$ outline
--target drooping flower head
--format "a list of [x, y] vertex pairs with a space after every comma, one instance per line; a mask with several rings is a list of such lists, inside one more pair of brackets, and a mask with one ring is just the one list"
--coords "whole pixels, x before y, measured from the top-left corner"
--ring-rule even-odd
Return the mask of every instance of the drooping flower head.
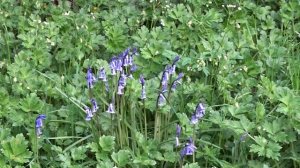
[[117, 57], [113, 56], [111, 59], [110, 64], [111, 73], [112, 75], [116, 75], [117, 64], [118, 60]]
[[176, 127], [176, 136], [179, 137], [181, 133], [181, 128], [179, 124], [177, 124]]
[[175, 91], [178, 84], [180, 84], [180, 80], [183, 78], [184, 74], [182, 73], [180, 73], [177, 78], [173, 81], [171, 88], [172, 91]]
[[111, 102], [108, 107], [108, 108], [107, 112], [110, 113], [115, 113], [114, 106]]
[[165, 96], [161, 93], [159, 93], [158, 99], [157, 102], [158, 107], [159, 106], [163, 106], [165, 104], [166, 100]]
[[145, 80], [143, 76], [144, 75], [140, 75], [139, 81], [142, 86], [146, 85], [145, 84]]
[[123, 65], [121, 65], [126, 67], [131, 65], [129, 64], [133, 63], [130, 61], [129, 51], [129, 48], [127, 48], [122, 54], [121, 52], [121, 57], [120, 58], [122, 59]]
[[196, 115], [192, 115], [190, 122], [190, 123], [194, 125], [198, 123], [198, 117], [197, 119]]
[[130, 68], [130, 72], [132, 73], [136, 71], [137, 69], [137, 65], [136, 64], [132, 64], [132, 66]]
[[169, 72], [170, 74], [174, 74], [175, 72], [176, 67], [176, 63], [179, 61], [180, 57], [178, 56], [176, 56], [173, 61], [171, 68]]
[[196, 108], [195, 113], [196, 117], [199, 119], [201, 119], [205, 114], [205, 108], [203, 104], [201, 103], [199, 103]]
[[248, 134], [250, 133], [246, 132], [240, 137], [240, 141], [242, 142], [246, 141], [244, 140], [250, 135]]
[[168, 87], [169, 73], [169, 67], [170, 67], [168, 64], [163, 72], [161, 80], [161, 88], [162, 86], [161, 90], [162, 88], [161, 92], [164, 93], [168, 91]]
[[87, 71], [86, 80], [87, 80], [87, 84], [89, 89], [92, 88], [96, 80], [96, 79], [92, 72], [92, 69], [89, 67]]
[[123, 91], [126, 85], [126, 78], [127, 78], [125, 74], [121, 74], [119, 78], [118, 85], [118, 89], [117, 94], [119, 95], [123, 95], [124, 93], [124, 91]]
[[142, 85], [141, 97], [142, 101], [144, 99], [146, 99], [146, 95], [145, 84], [145, 80], [143, 76], [144, 75], [140, 75], [140, 79], [139, 80], [141, 85]]
[[35, 121], [36, 134], [39, 139], [40, 135], [42, 135], [43, 119], [44, 121], [46, 119], [46, 115], [42, 114], [38, 115]]
[[175, 147], [179, 147], [180, 145], [179, 139], [176, 135], [175, 140]]
[[122, 72], [123, 70], [122, 66], [123, 68], [123, 60], [122, 56], [119, 56], [119, 57], [116, 62], [116, 69], [115, 70], [119, 72]]
[[192, 138], [190, 138], [188, 143], [186, 143], [185, 147], [182, 149], [180, 153], [180, 154], [182, 160], [184, 156], [193, 155], [193, 154], [197, 148], [196, 147], [193, 142]]
[[93, 114], [90, 108], [86, 106], [85, 108], [86, 116], [85, 120], [88, 121], [90, 121], [93, 116]]
[[98, 78], [103, 81], [106, 82], [107, 81], [105, 69], [102, 67], [99, 72], [99, 77]]
[[176, 127], [176, 134], [175, 141], [175, 145], [177, 148], [180, 144], [179, 139], [179, 137], [181, 133], [181, 128], [179, 124], [177, 124]]
[[97, 103], [95, 99], [93, 97], [91, 100], [92, 108], [92, 112], [94, 113], [98, 110], [99, 106], [98, 108]]
[[108, 81], [105, 81], [105, 88], [108, 93], [110, 89], [109, 90], [109, 85]]

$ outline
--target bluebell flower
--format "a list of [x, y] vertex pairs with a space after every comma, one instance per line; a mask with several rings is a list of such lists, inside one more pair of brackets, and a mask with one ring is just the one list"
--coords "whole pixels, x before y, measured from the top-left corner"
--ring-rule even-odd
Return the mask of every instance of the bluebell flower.
[[244, 140], [250, 135], [248, 134], [250, 133], [246, 132], [240, 137], [240, 141], [242, 142], [246, 141]]
[[114, 106], [111, 102], [108, 107], [108, 108], [107, 112], [110, 113], [115, 113]]
[[123, 62], [123, 66], [127, 67], [128, 66], [130, 65], [130, 58], [127, 54], [124, 58]]
[[142, 85], [141, 97], [142, 101], [144, 99], [146, 99], [146, 95], [145, 84], [145, 80], [143, 76], [144, 75], [140, 75], [140, 79], [139, 80], [141, 85]]
[[179, 138], [176, 136], [175, 139], [175, 147], [181, 146], [180, 145]]
[[114, 58], [113, 56], [110, 62], [110, 66], [111, 72], [112, 75], [116, 75], [117, 63], [118, 60], [117, 57], [114, 56]]
[[138, 48], [133, 48], [132, 51], [132, 55], [137, 55], [138, 54], [137, 49]]
[[115, 70], [119, 72], [122, 72], [123, 70], [122, 65], [123, 67], [123, 62], [122, 58], [118, 58], [120, 59], [117, 59], [116, 64], [116, 69]]
[[86, 121], [90, 121], [93, 116], [93, 114], [90, 108], [86, 106], [85, 109], [86, 114], [87, 114], [85, 119]]
[[162, 88], [161, 92], [164, 93], [168, 91], [168, 84], [164, 82], [163, 84], [162, 82]]
[[177, 124], [176, 127], [176, 136], [179, 137], [181, 133], [181, 128], [179, 124]]
[[178, 56], [176, 56], [173, 61], [173, 64], [172, 65], [176, 64], [180, 59], [180, 57]]
[[165, 70], [163, 72], [161, 80], [161, 85], [162, 89], [161, 92], [164, 93], [168, 91], [168, 82], [169, 78], [168, 67], [168, 65]]
[[97, 103], [95, 99], [93, 97], [91, 100], [92, 108], [92, 112], [94, 113], [98, 110], [99, 106], [98, 108]]
[[128, 65], [132, 66], [133, 64], [133, 55], [131, 55], [129, 56]]
[[124, 87], [120, 86], [118, 86], [117, 91], [118, 96], [119, 95], [123, 95], [124, 93]]
[[89, 89], [92, 88], [96, 80], [96, 79], [92, 72], [92, 69], [89, 67], [87, 71], [86, 80], [87, 80], [87, 84]]
[[179, 61], [180, 57], [178, 56], [176, 56], [173, 61], [172, 65], [169, 70], [169, 74], [174, 74], [175, 72], [176, 67], [176, 63]]
[[140, 75], [139, 81], [142, 86], [146, 85], [145, 84], [145, 80], [143, 76], [144, 75]]
[[198, 117], [197, 119], [196, 115], [192, 115], [191, 119], [190, 123], [191, 121], [191, 124], [197, 124], [198, 122]]
[[193, 142], [192, 138], [191, 137], [188, 143], [187, 142], [184, 148], [182, 149], [180, 153], [181, 158], [182, 160], [184, 156], [193, 155], [193, 154], [197, 148], [196, 147]]
[[121, 74], [119, 78], [118, 85], [124, 88], [125, 88], [126, 84], [126, 78], [127, 78], [125, 74]]
[[201, 119], [205, 114], [205, 108], [203, 104], [201, 103], [199, 103], [196, 108], [195, 113], [196, 117], [199, 119]]
[[183, 73], [180, 73], [177, 78], [173, 81], [171, 88], [172, 91], [175, 91], [178, 84], [180, 84], [180, 81], [184, 75]]
[[130, 49], [129, 48], [127, 49], [122, 53], [122, 57], [121, 57], [123, 60], [123, 66], [125, 66], [126, 67], [131, 65], [132, 61], [129, 59], [131, 59], [129, 55], [129, 51]]
[[167, 83], [165, 84], [167, 84], [169, 79], [169, 74], [167, 69], [166, 67], [166, 71], [165, 69], [162, 75], [161, 84]]
[[176, 127], [176, 134], [175, 141], [175, 145], [177, 148], [180, 144], [179, 139], [179, 137], [181, 133], [181, 128], [179, 124], [177, 124]]
[[136, 71], [137, 69], [137, 68], [136, 64], [132, 64], [132, 66], [130, 68], [130, 72], [132, 73]]
[[99, 77], [98, 78], [103, 81], [106, 82], [107, 81], [105, 69], [102, 67], [99, 72]]
[[35, 121], [36, 134], [38, 138], [42, 135], [43, 119], [44, 121], [46, 119], [46, 115], [42, 114], [41, 114], [39, 115], [38, 115]]
[[110, 89], [109, 90], [109, 85], [108, 81], [105, 81], [105, 88], [108, 93]]
[[158, 107], [159, 106], [163, 106], [165, 104], [166, 100], [165, 96], [161, 93], [159, 93], [158, 99], [157, 102]]
[[125, 74], [121, 74], [119, 78], [118, 85], [118, 89], [117, 94], [119, 95], [123, 95], [124, 94], [123, 89], [125, 88], [126, 84], [126, 78], [127, 78]]
[[146, 99], [146, 95], [145, 86], [142, 86], [141, 99], [143, 99], [141, 100]]

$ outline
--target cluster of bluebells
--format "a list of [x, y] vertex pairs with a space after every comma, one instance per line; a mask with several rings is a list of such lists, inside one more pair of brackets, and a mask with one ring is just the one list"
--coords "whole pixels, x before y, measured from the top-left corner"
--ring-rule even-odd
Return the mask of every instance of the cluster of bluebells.
[[[193, 155], [193, 154], [197, 148], [196, 147], [194, 144], [193, 139], [190, 137], [188, 141], [183, 148], [180, 153], [180, 155], [181, 159], [185, 158], [183, 157], [189, 155]], [[204, 103], [199, 103], [196, 108], [195, 111], [195, 112], [192, 116], [191, 120], [191, 124], [196, 124], [205, 114], [205, 108], [203, 104]], [[176, 147], [180, 146], [179, 139], [179, 137], [181, 133], [181, 129], [180, 125], [177, 124], [176, 127], [176, 139], [175, 137], [176, 142], [175, 143]]]
[[[113, 56], [109, 64], [111, 72], [111, 75], [116, 76], [118, 76], [117, 90], [117, 94], [119, 95], [123, 95], [126, 84], [126, 80], [129, 78], [133, 78], [132, 75], [133, 72], [136, 71], [137, 67], [134, 63], [133, 59], [136, 54], [137, 56], [137, 51], [135, 48], [131, 50], [132, 49], [128, 48], [117, 56]], [[88, 89], [92, 89], [95, 84], [97, 80], [104, 82], [105, 88], [105, 89], [108, 93], [110, 89], [105, 69], [102, 66], [98, 72], [98, 77], [97, 79], [93, 73], [91, 68], [88, 68], [86, 76], [87, 83]], [[86, 119], [87, 121], [91, 120], [94, 115], [97, 111], [98, 110], [98, 106], [96, 100], [92, 97], [91, 102], [92, 107], [85, 106], [84, 109], [86, 113]], [[107, 112], [110, 113], [115, 113], [114, 106], [114, 98], [113, 96], [112, 101], [108, 106], [108, 108]]]
[[38, 138], [42, 135], [43, 119], [44, 121], [46, 119], [46, 115], [42, 114], [41, 114], [39, 115], [38, 115], [35, 121], [35, 124], [36, 134]]
[[[168, 65], [166, 66], [164, 71], [163, 71], [160, 84], [161, 84], [161, 90], [158, 96], [157, 103], [158, 106], [162, 106], [164, 105], [166, 101], [166, 97], [165, 97], [164, 93], [168, 92], [169, 86], [168, 88], [169, 80], [171, 80], [171, 75], [175, 74], [176, 67], [176, 63], [179, 61], [180, 57], [178, 56], [177, 55], [173, 61], [172, 65]], [[179, 73], [177, 78], [171, 83], [171, 91], [175, 91], [178, 84], [180, 84], [180, 80], [182, 79], [184, 75], [183, 73]]]

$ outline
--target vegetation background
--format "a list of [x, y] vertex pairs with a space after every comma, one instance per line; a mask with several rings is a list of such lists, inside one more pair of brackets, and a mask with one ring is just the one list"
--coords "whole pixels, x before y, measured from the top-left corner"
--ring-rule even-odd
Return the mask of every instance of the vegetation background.
[[[168, 0], [164, 1], [152, 0], [54, 0], [1, 0], [0, 7], [0, 139], [0, 167], [100, 167], [184, 167], [188, 168], [207, 167], [254, 167], [300, 167], [300, 93], [300, 1], [294, 0], [235, 1], [203, 0]], [[90, 66], [95, 74], [103, 66], [111, 78], [116, 79], [110, 74], [109, 65], [112, 56], [120, 54], [128, 47], [137, 49], [138, 55], [133, 58], [137, 68], [132, 80], [128, 81], [125, 94], [116, 108], [118, 114], [114, 117], [106, 113], [109, 97], [115, 93], [106, 93], [101, 84], [94, 87], [92, 92], [86, 85], [86, 71]], [[155, 106], [162, 71], [166, 65], [171, 63], [177, 54], [181, 57], [177, 64], [176, 73], [183, 72], [184, 76], [179, 86], [162, 109]], [[85, 121], [84, 105], [90, 106], [91, 91], [100, 105], [96, 116], [90, 121]], [[199, 101], [205, 105], [206, 115], [196, 124], [191, 126], [190, 119]], [[197, 148], [191, 156], [179, 157], [188, 137], [192, 137]], [[39, 114], [45, 114], [41, 138], [37, 137], [35, 120]], [[147, 97], [144, 101], [139, 98], [141, 89], [138, 79], [141, 74], [145, 76]], [[179, 147], [175, 147], [176, 123], [182, 127], [182, 132], [179, 138], [181, 143]], [[116, 83], [110, 83], [116, 87]]]

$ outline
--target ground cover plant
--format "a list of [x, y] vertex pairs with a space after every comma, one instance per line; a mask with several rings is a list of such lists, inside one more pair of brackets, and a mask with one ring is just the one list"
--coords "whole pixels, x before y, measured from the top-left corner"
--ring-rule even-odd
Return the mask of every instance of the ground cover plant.
[[243, 1], [169, 0], [165, 1], [149, 0], [109, 0], [1, 0], [0, 7], [0, 112], [0, 167], [97, 167], [101, 168], [124, 167], [183, 167], [187, 168], [210, 167], [253, 167], [300, 167], [300, 96], [299, 92], [300, 86], [300, 1], [277, 1], [273, 0], [259, 1]]

